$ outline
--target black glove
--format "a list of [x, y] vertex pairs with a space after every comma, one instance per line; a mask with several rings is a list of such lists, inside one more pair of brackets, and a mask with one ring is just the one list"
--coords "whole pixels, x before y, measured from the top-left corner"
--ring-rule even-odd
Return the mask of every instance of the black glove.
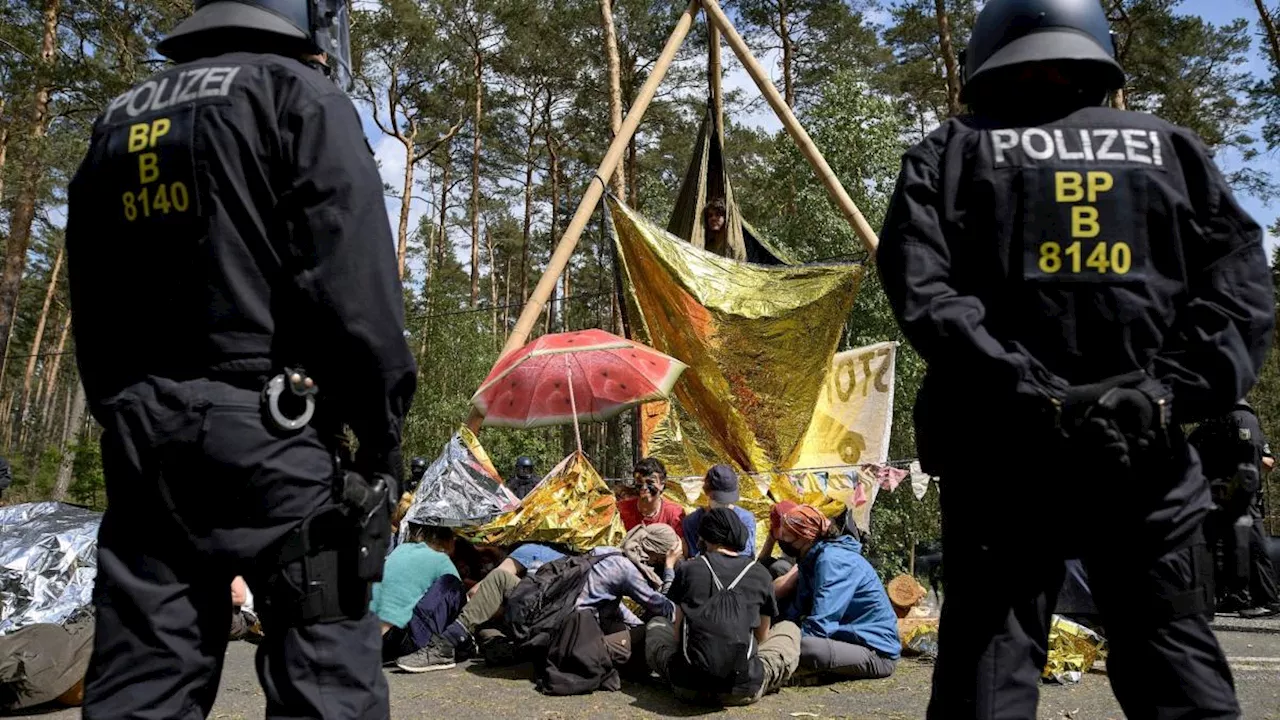
[[1078, 431], [1079, 438], [1093, 448], [1102, 462], [1127, 469], [1132, 467], [1135, 456], [1148, 450], [1155, 440], [1162, 409], [1153, 397], [1146, 392], [1135, 388], [1112, 388], [1104, 393], [1084, 412], [1083, 421]]

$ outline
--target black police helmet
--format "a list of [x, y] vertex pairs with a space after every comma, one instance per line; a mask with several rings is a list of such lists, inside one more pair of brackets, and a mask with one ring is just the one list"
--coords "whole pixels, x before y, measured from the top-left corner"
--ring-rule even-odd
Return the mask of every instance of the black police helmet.
[[298, 54], [323, 53], [328, 54], [330, 75], [342, 88], [350, 87], [350, 55], [349, 22], [346, 0], [194, 0], [195, 12], [164, 37], [155, 47], [159, 53], [172, 59], [179, 59], [187, 46], [203, 42], [218, 31], [238, 30], [267, 35], [279, 41], [280, 50]]
[[1110, 90], [1124, 86], [1124, 72], [1115, 58], [1115, 45], [1106, 16], [1098, 0], [989, 0], [978, 15], [962, 60], [964, 80], [960, 99], [969, 101], [975, 85], [980, 85], [993, 71], [1030, 63], [1064, 61], [1087, 66], [1099, 89]]
[[412, 473], [417, 474], [426, 471], [428, 464], [426, 458], [419, 456], [411, 458], [410, 468]]
[[532, 470], [534, 466], [534, 463], [532, 459], [526, 456], [522, 456], [517, 459], [516, 464], [516, 469], [525, 469]]

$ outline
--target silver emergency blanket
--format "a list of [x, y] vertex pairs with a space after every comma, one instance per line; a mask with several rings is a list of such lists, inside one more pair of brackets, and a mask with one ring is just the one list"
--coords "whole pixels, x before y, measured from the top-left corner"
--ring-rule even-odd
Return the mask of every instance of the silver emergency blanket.
[[97, 537], [102, 513], [59, 502], [39, 502], [0, 507], [0, 635], [37, 623], [63, 624], [88, 608], [96, 574]]
[[426, 470], [400, 528], [401, 540], [406, 535], [409, 523], [453, 527], [467, 527], [481, 525], [519, 505], [519, 501], [502, 483], [483, 448], [475, 437], [465, 426], [449, 440], [441, 455]]

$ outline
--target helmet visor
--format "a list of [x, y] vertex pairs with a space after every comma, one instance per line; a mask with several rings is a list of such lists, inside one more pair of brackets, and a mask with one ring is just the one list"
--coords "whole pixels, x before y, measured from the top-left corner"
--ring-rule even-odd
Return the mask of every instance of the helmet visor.
[[[971, 69], [966, 85], [971, 86], [979, 83], [981, 77], [999, 69], [1040, 62], [1081, 62], [1092, 63], [1098, 70], [1099, 85], [1107, 89], [1114, 89], [1124, 86], [1124, 73], [1112, 55], [1090, 36], [1074, 30], [1063, 28], [1050, 28], [1028, 34], [1009, 43], [997, 51], [978, 67]], [[962, 99], [967, 101], [971, 88], [966, 86]]]

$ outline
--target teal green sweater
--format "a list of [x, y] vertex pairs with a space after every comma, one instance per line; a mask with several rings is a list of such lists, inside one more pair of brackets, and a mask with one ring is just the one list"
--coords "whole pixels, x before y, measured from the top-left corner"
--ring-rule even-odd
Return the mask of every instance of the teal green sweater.
[[443, 575], [459, 576], [457, 570], [449, 557], [423, 543], [401, 543], [386, 560], [382, 581], [373, 585], [370, 609], [381, 621], [403, 629], [410, 620], [414, 607], [432, 585]]

